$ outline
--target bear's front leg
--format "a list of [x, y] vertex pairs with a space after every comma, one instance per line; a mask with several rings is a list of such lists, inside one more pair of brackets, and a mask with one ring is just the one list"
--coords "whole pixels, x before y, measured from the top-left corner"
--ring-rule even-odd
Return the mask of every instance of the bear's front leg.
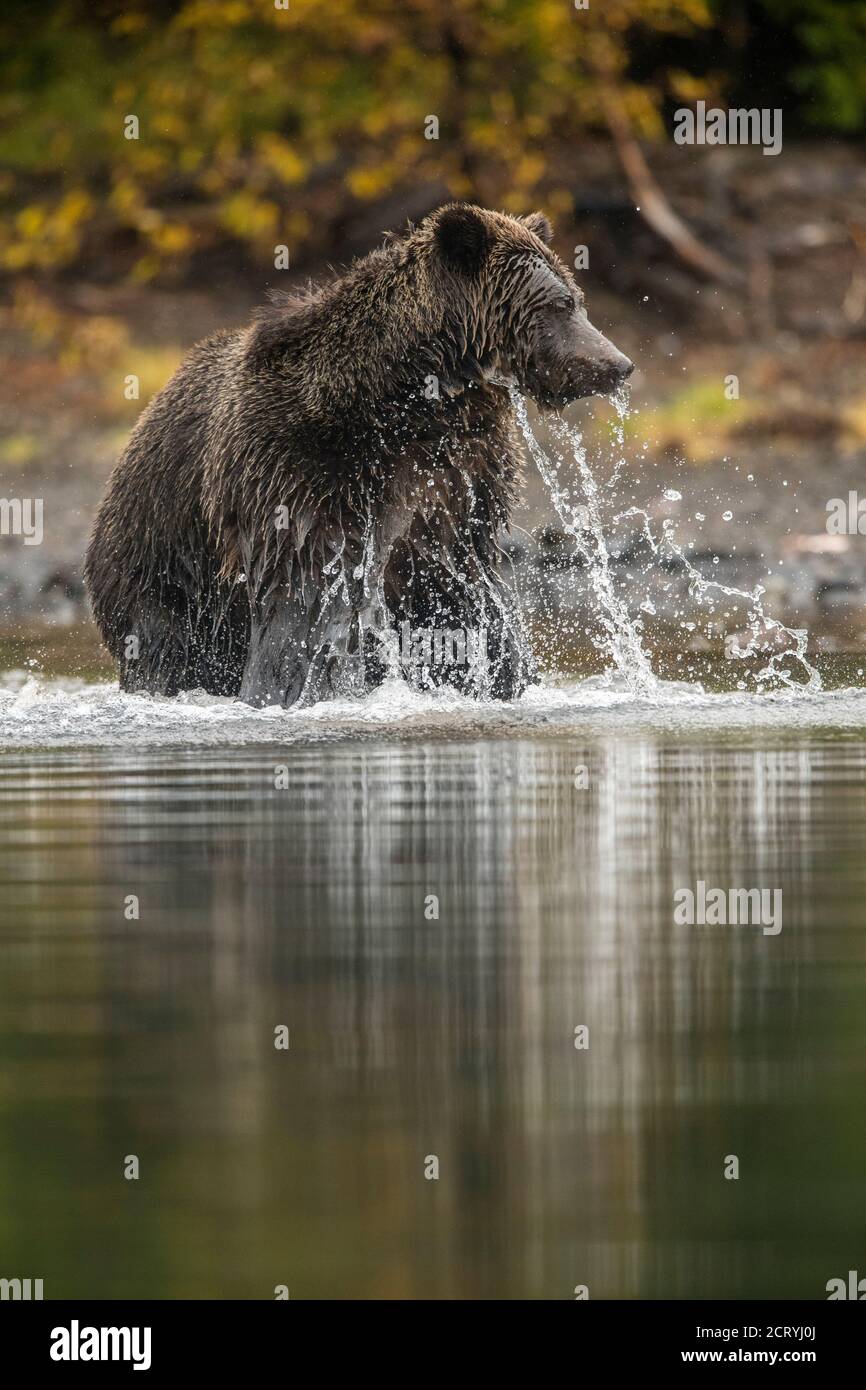
[[286, 597], [284, 601], [271, 600], [265, 609], [252, 612], [249, 651], [239, 694], [239, 699], [256, 706], [278, 704], [287, 708], [299, 703], [307, 705], [338, 694], [352, 693], [359, 658], [348, 654], [352, 634], [357, 625], [357, 613], [347, 594], [342, 592], [325, 597], [318, 594], [305, 604], [301, 596]]
[[487, 574], [483, 582], [483, 589], [469, 596], [464, 610], [463, 625], [475, 636], [471, 645], [477, 660], [466, 668], [466, 680], [462, 686], [469, 693], [498, 700], [509, 701], [519, 698], [528, 686], [537, 680], [537, 670], [520, 610], [513, 593], [498, 576]]
[[537, 670], [522, 623], [516, 623], [499, 615], [487, 626], [487, 666], [490, 694], [492, 698], [507, 701], [518, 698], [532, 684], [537, 680]]
[[252, 612], [249, 647], [238, 698], [252, 706], [291, 705], [298, 700], [308, 679], [311, 664], [308, 641], [311, 623], [309, 617], [296, 602], [287, 601], [284, 605], [273, 605], [265, 616]]
[[403, 636], [401, 651], [408, 660], [407, 676], [423, 687], [448, 685], [475, 698], [516, 699], [538, 676], [516, 595], [493, 566], [472, 555], [462, 555], [458, 563], [446, 565], [422, 557], [415, 560], [410, 579], [403, 573], [402, 586], [394, 596], [398, 630]]

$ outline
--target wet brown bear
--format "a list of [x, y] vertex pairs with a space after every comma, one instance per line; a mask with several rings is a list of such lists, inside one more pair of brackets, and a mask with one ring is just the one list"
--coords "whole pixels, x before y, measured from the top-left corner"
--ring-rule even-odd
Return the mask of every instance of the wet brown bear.
[[428, 647], [405, 674], [422, 683], [447, 682], [473, 693], [511, 699], [531, 678], [510, 589], [499, 575], [499, 538], [508, 521], [516, 484], [517, 458], [509, 384], [549, 407], [615, 388], [632, 366], [588, 321], [573, 277], [549, 248], [551, 227], [540, 213], [523, 219], [454, 203], [358, 262], [331, 284], [279, 302], [243, 331], [221, 333], [197, 346], [142, 416], [108, 485], [89, 546], [85, 574], [97, 622], [119, 666], [122, 688], [170, 694], [199, 687], [257, 704], [290, 704], [375, 685], [400, 655], [389, 633], [461, 632], [476, 635], [472, 662], [442, 643], [443, 664], [430, 661]]

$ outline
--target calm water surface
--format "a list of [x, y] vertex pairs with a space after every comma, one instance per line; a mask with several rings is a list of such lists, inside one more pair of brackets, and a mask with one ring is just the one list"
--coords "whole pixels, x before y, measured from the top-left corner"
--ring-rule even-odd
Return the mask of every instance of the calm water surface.
[[[825, 1284], [866, 1259], [866, 739], [855, 731], [738, 729], [720, 736], [612, 727], [599, 733], [394, 741], [387, 736], [223, 747], [16, 749], [0, 758], [0, 1046], [0, 1274], [44, 1278], [46, 1297], [271, 1298], [280, 1283], [296, 1298], [569, 1298], [584, 1283], [593, 1298], [825, 1297]], [[673, 891], [702, 879], [710, 886], [782, 888], [784, 928], [674, 926]], [[123, 1179], [125, 1156], [139, 1156], [140, 1180]], [[739, 1157], [739, 1181], [724, 1180], [726, 1155]], [[574, 1029], [589, 1026], [589, 1050], [575, 1050]], [[290, 1028], [289, 1051], [273, 1046], [278, 1025]], [[437, 1156], [439, 1181], [425, 1180], [425, 1158]], [[139, 920], [126, 920], [125, 899], [138, 896]], [[424, 914], [431, 894], [439, 899], [438, 921]]]

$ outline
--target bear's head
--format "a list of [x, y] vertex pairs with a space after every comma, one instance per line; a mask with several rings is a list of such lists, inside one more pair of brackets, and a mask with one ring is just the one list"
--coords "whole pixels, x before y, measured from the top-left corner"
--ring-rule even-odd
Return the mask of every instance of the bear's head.
[[583, 295], [569, 271], [551, 249], [552, 228], [542, 213], [518, 218], [455, 202], [430, 215], [420, 229], [451, 309], [469, 327], [470, 352], [482, 362], [488, 380], [514, 383], [541, 406], [558, 408], [581, 397], [611, 392], [631, 374], [634, 365], [588, 321]]

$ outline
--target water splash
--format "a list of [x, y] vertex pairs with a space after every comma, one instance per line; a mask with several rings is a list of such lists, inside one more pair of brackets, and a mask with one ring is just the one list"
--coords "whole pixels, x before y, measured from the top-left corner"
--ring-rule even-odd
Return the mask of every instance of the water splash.
[[[774, 688], [778, 683], [787, 687], [819, 691], [822, 687], [821, 676], [807, 658], [808, 630], [789, 627], [765, 612], [762, 599], [765, 589], [760, 583], [752, 590], [745, 590], [708, 579], [693, 565], [673, 535], [674, 524], [670, 519], [663, 520], [661, 538], [655, 536], [648, 514], [642, 508], [632, 507], [614, 517], [615, 522], [636, 518], [653, 554], [660, 559], [672, 559], [682, 564], [689, 579], [689, 593], [713, 613], [717, 597], [730, 598], [747, 604], [746, 642], [742, 645], [732, 637], [727, 640], [725, 650], [729, 659], [743, 660], [749, 657], [766, 657], [766, 664], [753, 675], [758, 688]], [[795, 671], [800, 673], [800, 680], [784, 665], [792, 662]], [[774, 644], [779, 650], [766, 650]]]
[[[561, 521], [587, 568], [603, 634], [601, 645], [632, 692], [651, 695], [656, 690], [657, 681], [642, 643], [642, 623], [630, 617], [626, 604], [615, 590], [604, 529], [599, 489], [588, 463], [580, 434], [561, 417], [555, 417], [551, 430], [558, 443], [563, 445], [563, 454], [552, 459], [539, 444], [530, 426], [525, 399], [516, 391], [512, 391], [512, 399], [516, 415], [531, 455], [547, 488]], [[582, 501], [574, 502], [569, 490], [570, 477], [564, 482], [561, 474], [565, 471], [571, 476], [569, 453], [577, 468], [577, 475], [582, 491]]]
[[[587, 569], [590, 593], [602, 631], [598, 644], [633, 694], [655, 696], [660, 686], [643, 643], [644, 627], [641, 617], [632, 615], [624, 598], [617, 592], [605, 530], [604, 498], [590, 466], [581, 433], [561, 416], [552, 417], [547, 425], [556, 450], [552, 457], [539, 442], [529, 420], [525, 399], [512, 388], [512, 403], [528, 449], [548, 490], [556, 512]], [[763, 605], [764, 586], [758, 584], [750, 591], [704, 577], [674, 537], [674, 521], [665, 519], [657, 536], [647, 511], [634, 505], [609, 517], [609, 527], [628, 521], [636, 522], [654, 560], [681, 568], [688, 580], [688, 594], [712, 617], [719, 599], [731, 599], [747, 608], [746, 626], [741, 633], [727, 639], [725, 649], [728, 659], [765, 658], [765, 665], [752, 676], [758, 690], [785, 688], [814, 692], [822, 689], [821, 677], [807, 658], [808, 631], [789, 627], [765, 612]], [[626, 462], [624, 422], [629, 413], [628, 388], [623, 386], [609, 398], [617, 414], [611, 437], [617, 454], [606, 488], [613, 493]], [[648, 599], [639, 606], [641, 611], [653, 616], [655, 607]], [[681, 493], [667, 488], [666, 498], [680, 500]], [[575, 483], [581, 491], [576, 499]]]
[[660, 681], [651, 700], [598, 678], [532, 686], [516, 701], [481, 701], [447, 687], [425, 693], [401, 680], [389, 680], [368, 695], [326, 700], [308, 707], [288, 710], [276, 705], [256, 710], [234, 699], [190, 692], [172, 698], [122, 692], [113, 684], [62, 678], [49, 679], [20, 671], [0, 674], [0, 747], [7, 758], [11, 750], [28, 750], [28, 768], [33, 769], [33, 750], [75, 749], [101, 756], [114, 748], [135, 767], [144, 748], [171, 746], [192, 751], [205, 746], [263, 746], [375, 739], [459, 740], [594, 737], [600, 735], [618, 740], [658, 733], [712, 740], [738, 732], [750, 735], [761, 729], [792, 733], [841, 730], [861, 733], [866, 724], [866, 690], [859, 687], [810, 693], [787, 689], [773, 693], [707, 693], [694, 683]]
[[[323, 583], [305, 641], [310, 663], [297, 703], [306, 708], [320, 699], [361, 695], [385, 681], [406, 682], [420, 690], [433, 690], [449, 684], [480, 699], [492, 699], [496, 693], [521, 688], [535, 673], [531, 644], [515, 589], [491, 573], [485, 550], [479, 551], [471, 523], [455, 551], [448, 537], [462, 529], [459, 515], [456, 521], [446, 498], [438, 498], [434, 515], [441, 521], [443, 537], [426, 536], [417, 562], [422, 573], [434, 576], [425, 593], [419, 587], [405, 607], [390, 604], [385, 581], [395, 542], [405, 542], [409, 527], [369, 503], [358, 542], [350, 549], [345, 539], [322, 570]], [[469, 519], [484, 515], [484, 502], [477, 499], [470, 469], [461, 469], [464, 493], [460, 503]]]

